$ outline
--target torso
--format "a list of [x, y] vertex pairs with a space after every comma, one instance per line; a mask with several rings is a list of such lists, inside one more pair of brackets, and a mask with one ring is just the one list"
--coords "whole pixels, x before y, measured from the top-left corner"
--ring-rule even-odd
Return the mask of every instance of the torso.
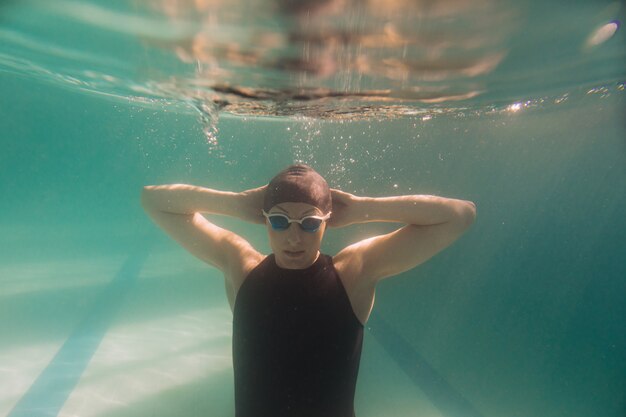
[[[341, 262], [335, 263], [335, 258], [333, 258], [334, 266], [345, 289], [355, 315], [364, 326], [370, 315], [375, 299], [375, 284], [368, 285], [357, 278], [360, 278], [353, 273]], [[225, 272], [225, 287], [231, 311], [234, 311], [235, 300], [239, 289], [250, 272], [264, 260], [266, 256], [258, 253], [253, 256], [246, 265], [243, 265], [235, 271]]]
[[235, 387], [235, 415], [241, 417], [354, 417], [354, 401], [363, 341], [364, 327], [352, 309], [351, 300], [331, 256], [320, 254], [313, 264], [301, 270], [280, 268], [274, 255], [267, 256], [240, 281], [233, 310], [233, 364]]

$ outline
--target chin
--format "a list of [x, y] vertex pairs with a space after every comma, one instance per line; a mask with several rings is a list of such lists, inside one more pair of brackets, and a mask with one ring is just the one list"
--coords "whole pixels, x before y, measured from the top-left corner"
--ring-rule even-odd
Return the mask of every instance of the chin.
[[314, 260], [308, 253], [302, 253], [304, 254], [294, 257], [288, 256], [290, 255], [283, 254], [279, 257], [280, 263], [284, 265], [284, 267], [291, 269], [302, 269], [306, 268], [312, 264]]

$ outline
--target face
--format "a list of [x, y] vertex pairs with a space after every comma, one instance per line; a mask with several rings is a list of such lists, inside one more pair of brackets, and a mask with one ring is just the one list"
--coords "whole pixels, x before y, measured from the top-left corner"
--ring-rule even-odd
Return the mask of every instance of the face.
[[[273, 230], [268, 220], [266, 220], [267, 228], [271, 247], [275, 256], [277, 265], [282, 268], [289, 269], [303, 269], [308, 267], [313, 264], [319, 255], [319, 250], [327, 222], [323, 222], [319, 229], [314, 233], [303, 231], [298, 223], [291, 223], [287, 229], [282, 231], [278, 230]], [[322, 216], [326, 214], [316, 207], [309, 204], [304, 203], [285, 202], [276, 205], [269, 210], [268, 214], [284, 214], [290, 218], [299, 220], [306, 216]]]

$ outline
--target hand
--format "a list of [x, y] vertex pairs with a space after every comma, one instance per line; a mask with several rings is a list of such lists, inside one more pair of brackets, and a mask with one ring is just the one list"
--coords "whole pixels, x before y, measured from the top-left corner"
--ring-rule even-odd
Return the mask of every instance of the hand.
[[335, 189], [331, 189], [332, 203], [332, 213], [330, 218], [327, 223], [327, 227], [343, 227], [353, 223], [354, 222], [353, 215], [353, 209], [357, 197], [349, 193]]
[[244, 191], [240, 193], [243, 197], [244, 201], [244, 206], [242, 210], [245, 215], [244, 219], [253, 223], [261, 224], [265, 224], [265, 218], [262, 214], [263, 204], [267, 185], [265, 185], [260, 187]]

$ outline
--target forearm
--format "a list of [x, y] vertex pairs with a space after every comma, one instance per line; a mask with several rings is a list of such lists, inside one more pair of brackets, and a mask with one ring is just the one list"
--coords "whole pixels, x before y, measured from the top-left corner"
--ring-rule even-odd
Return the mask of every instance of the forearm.
[[418, 225], [431, 225], [457, 221], [469, 224], [474, 220], [476, 211], [474, 203], [467, 201], [428, 195], [410, 195], [378, 198], [362, 197], [356, 197], [353, 206], [351, 223], [374, 222], [394, 222]]
[[141, 196], [142, 204], [146, 210], [158, 210], [164, 212], [178, 214], [210, 213], [228, 215], [250, 220], [251, 209], [246, 202], [244, 193], [239, 193], [215, 190], [198, 186], [183, 184], [148, 186], [144, 187]]

